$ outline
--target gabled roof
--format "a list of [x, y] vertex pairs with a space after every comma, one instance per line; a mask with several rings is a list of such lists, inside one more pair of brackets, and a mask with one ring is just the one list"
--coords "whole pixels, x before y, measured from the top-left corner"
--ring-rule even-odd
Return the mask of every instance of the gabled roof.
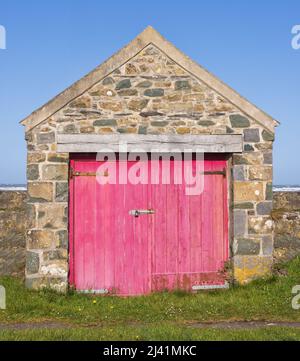
[[270, 116], [251, 103], [202, 67], [193, 61], [160, 35], [156, 30], [149, 26], [145, 30], [126, 46], [85, 76], [38, 109], [21, 121], [21, 124], [26, 126], [26, 132], [50, 117], [70, 102], [100, 81], [116, 69], [121, 66], [136, 55], [148, 45], [152, 44], [158, 48], [179, 65], [203, 82], [249, 116], [255, 120], [268, 130], [274, 133], [274, 127], [280, 124]]

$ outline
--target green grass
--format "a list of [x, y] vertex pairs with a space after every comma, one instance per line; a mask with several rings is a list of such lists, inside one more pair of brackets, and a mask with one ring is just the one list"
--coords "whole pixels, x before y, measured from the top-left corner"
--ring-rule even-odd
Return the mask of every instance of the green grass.
[[265, 328], [253, 330], [239, 330], [191, 329], [180, 327], [174, 327], [174, 325], [163, 324], [158, 326], [150, 324], [140, 327], [130, 327], [122, 326], [111, 328], [92, 329], [80, 328], [61, 330], [46, 329], [42, 331], [41, 330], [11, 331], [0, 331], [0, 340], [4, 340], [13, 341], [17, 340], [34, 341], [45, 341], [49, 340], [60, 341], [78, 341], [117, 341], [121, 340], [126, 341], [132, 340], [145, 341], [157, 340], [162, 341], [179, 341], [183, 340], [188, 341], [233, 341], [253, 340], [262, 341], [266, 340], [273, 341], [300, 341], [300, 329], [278, 328], [267, 329]]
[[153, 294], [148, 296], [124, 298], [109, 296], [95, 297], [72, 292], [63, 296], [50, 290], [46, 290], [38, 292], [25, 289], [21, 280], [10, 278], [0, 278], [0, 284], [6, 287], [7, 297], [7, 310], [0, 310], [0, 323], [8, 323], [39, 322], [48, 321], [68, 324], [69, 328], [62, 329], [0, 330], [0, 339], [106, 339], [124, 340], [139, 339], [171, 340], [232, 339], [300, 339], [300, 329], [284, 328], [277, 328], [242, 330], [231, 330], [197, 329], [188, 327], [187, 322], [206, 322], [239, 320], [300, 321], [300, 310], [293, 310], [291, 306], [292, 295], [291, 290], [294, 285], [300, 284], [300, 257], [284, 265], [287, 272], [286, 276], [274, 276], [268, 279], [255, 281], [246, 286], [236, 286], [226, 291], [214, 291], [195, 294], [188, 294], [181, 292]]

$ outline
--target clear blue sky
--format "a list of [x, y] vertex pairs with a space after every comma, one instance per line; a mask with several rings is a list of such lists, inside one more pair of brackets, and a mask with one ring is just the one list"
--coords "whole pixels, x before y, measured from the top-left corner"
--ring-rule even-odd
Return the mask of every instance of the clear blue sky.
[[0, 24], [6, 27], [7, 35], [7, 49], [0, 52], [0, 183], [25, 183], [25, 154], [24, 129], [19, 124], [20, 120], [91, 70], [130, 41], [149, 24], [153, 26], [180, 49], [251, 101], [281, 122], [281, 126], [277, 128], [274, 158], [275, 184], [300, 184], [300, 50], [292, 50], [291, 43], [293, 26], [300, 23], [300, 0], [225, 0], [206, 1], [198, 0], [107, 1], [93, 0], [0, 0]]

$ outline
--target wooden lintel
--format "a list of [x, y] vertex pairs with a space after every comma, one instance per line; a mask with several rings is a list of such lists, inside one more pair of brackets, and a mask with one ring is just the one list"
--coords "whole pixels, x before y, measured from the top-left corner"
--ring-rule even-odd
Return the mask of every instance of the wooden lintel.
[[59, 134], [57, 141], [57, 151], [67, 153], [78, 153], [97, 152], [106, 153], [111, 152], [145, 152], [174, 153], [178, 152], [231, 153], [239, 153], [243, 151], [243, 140], [242, 135], [238, 134], [222, 135], [147, 135], [125, 134], [100, 135], [88, 134]]

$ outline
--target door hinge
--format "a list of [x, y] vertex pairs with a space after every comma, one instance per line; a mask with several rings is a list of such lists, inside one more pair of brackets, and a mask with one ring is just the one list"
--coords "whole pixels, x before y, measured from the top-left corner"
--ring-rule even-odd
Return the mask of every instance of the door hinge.
[[71, 180], [72, 179], [74, 175], [74, 171], [73, 167], [70, 166], [69, 171], [69, 179]]
[[221, 171], [207, 171], [201, 172], [201, 174], [208, 175], [223, 175], [223, 177], [226, 177], [226, 170], [225, 168]]
[[77, 291], [80, 293], [89, 294], [93, 294], [104, 295], [109, 293], [109, 290], [105, 288], [101, 289], [97, 289], [83, 290], [81, 290]]
[[[95, 177], [98, 175], [101, 175], [95, 172], [84, 172], [76, 171], [71, 167], [70, 166], [70, 171], [69, 176], [71, 180], [74, 177], [82, 176]], [[109, 176], [109, 174], [107, 170], [102, 174], [102, 176], [107, 177]]]
[[223, 284], [207, 284], [193, 285], [192, 288], [193, 291], [206, 290], [223, 289], [227, 289], [229, 288], [229, 284], [230, 283], [226, 282]]

